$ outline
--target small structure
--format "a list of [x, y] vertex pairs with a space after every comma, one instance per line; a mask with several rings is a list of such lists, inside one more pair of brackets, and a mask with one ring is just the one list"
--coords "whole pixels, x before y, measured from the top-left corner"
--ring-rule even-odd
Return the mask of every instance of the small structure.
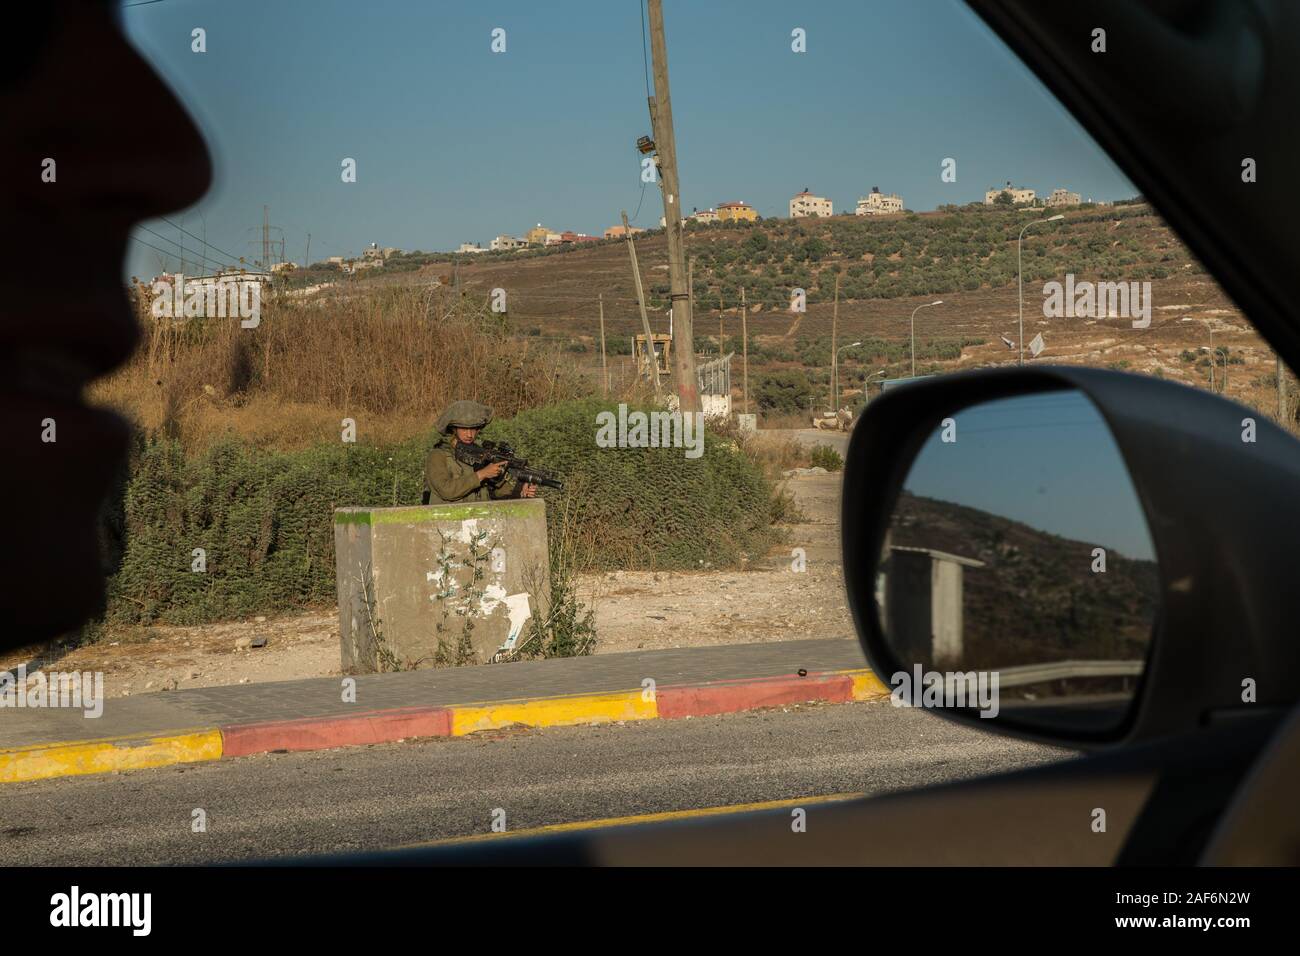
[[814, 195], [806, 188], [790, 200], [789, 211], [791, 218], [817, 217], [829, 217], [833, 215], [833, 205], [831, 199]]
[[997, 203], [998, 199], [1005, 191], [1009, 196], [1013, 205], [1029, 205], [1034, 203], [1037, 194], [1033, 189], [1017, 187], [1008, 180], [1004, 186], [990, 189], [986, 191], [984, 205], [993, 205]]
[[887, 545], [889, 561], [882, 592], [877, 596], [889, 641], [901, 661], [928, 664], [960, 661], [963, 653], [963, 569], [985, 567], [984, 562], [929, 548]]
[[604, 230], [604, 239], [619, 238], [625, 238], [629, 235], [635, 235], [645, 232], [643, 228], [634, 227], [626, 228], [621, 225], [615, 225]]
[[527, 639], [529, 619], [549, 614], [549, 571], [545, 503], [539, 498], [393, 508], [339, 508], [333, 513], [342, 669], [347, 673], [366, 673], [445, 663], [485, 663], [511, 655]]
[[882, 194], [878, 187], [873, 186], [870, 193], [866, 196], [859, 198], [855, 211], [855, 215], [863, 216], [870, 215], [882, 215], [903, 212], [903, 202], [901, 197], [895, 194]]
[[[653, 335], [653, 348], [660, 376], [670, 374], [672, 338], [669, 334], [659, 333]], [[633, 354], [640, 376], [648, 378], [652, 375], [648, 358], [649, 354], [644, 333], [633, 336]]]
[[702, 411], [706, 418], [730, 418], [732, 409], [731, 386], [731, 366], [734, 352], [714, 360], [697, 365], [697, 374]]
[[1081, 197], [1079, 193], [1069, 191], [1063, 188], [1058, 188], [1053, 190], [1048, 199], [1046, 200], [1045, 205], [1049, 207], [1075, 206], [1081, 204]]
[[718, 219], [723, 222], [730, 221], [754, 221], [758, 219], [758, 213], [753, 207], [742, 201], [720, 203], [717, 208]]

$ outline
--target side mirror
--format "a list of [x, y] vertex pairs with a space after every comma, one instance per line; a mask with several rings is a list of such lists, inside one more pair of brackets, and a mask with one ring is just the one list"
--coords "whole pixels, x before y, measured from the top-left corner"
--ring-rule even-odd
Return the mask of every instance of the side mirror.
[[846, 584], [855, 622], [873, 668], [891, 690], [895, 704], [933, 708], [951, 717], [1038, 740], [1088, 747], [1182, 730], [1230, 714], [1290, 706], [1300, 694], [1292, 621], [1300, 608], [1288, 550], [1300, 528], [1300, 443], [1256, 412], [1193, 389], [1145, 377], [1087, 369], [1044, 367], [954, 375], [905, 385], [870, 403], [855, 430], [846, 459], [842, 523]]

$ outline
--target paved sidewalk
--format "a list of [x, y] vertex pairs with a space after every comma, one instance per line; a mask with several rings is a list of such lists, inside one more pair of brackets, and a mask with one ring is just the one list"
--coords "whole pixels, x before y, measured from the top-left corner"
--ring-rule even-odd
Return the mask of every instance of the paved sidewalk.
[[460, 736], [512, 726], [543, 727], [696, 717], [812, 701], [840, 702], [878, 700], [889, 693], [869, 670], [856, 640], [827, 639], [667, 650], [356, 677], [355, 700], [344, 702], [344, 678], [331, 678], [195, 689], [105, 700], [100, 718], [87, 717], [81, 709], [0, 707], [0, 783], [149, 768], [288, 750], [311, 750], [397, 741], [413, 737]]

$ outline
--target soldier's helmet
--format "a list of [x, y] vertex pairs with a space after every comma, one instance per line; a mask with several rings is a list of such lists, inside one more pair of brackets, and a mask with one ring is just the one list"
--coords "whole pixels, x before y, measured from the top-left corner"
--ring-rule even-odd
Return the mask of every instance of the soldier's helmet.
[[436, 431], [440, 434], [447, 434], [453, 427], [470, 428], [484, 428], [492, 419], [493, 411], [491, 407], [471, 400], [459, 400], [452, 403], [442, 414], [435, 425]]

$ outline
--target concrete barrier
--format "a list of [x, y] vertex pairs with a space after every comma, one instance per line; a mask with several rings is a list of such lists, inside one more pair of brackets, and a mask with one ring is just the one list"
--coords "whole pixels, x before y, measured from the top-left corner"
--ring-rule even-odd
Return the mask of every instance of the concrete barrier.
[[549, 577], [545, 506], [541, 498], [397, 508], [341, 508], [334, 513], [341, 661], [344, 673], [365, 673], [434, 664], [439, 659], [447, 663], [487, 663], [500, 651], [509, 651], [526, 638], [528, 620], [548, 613]]

